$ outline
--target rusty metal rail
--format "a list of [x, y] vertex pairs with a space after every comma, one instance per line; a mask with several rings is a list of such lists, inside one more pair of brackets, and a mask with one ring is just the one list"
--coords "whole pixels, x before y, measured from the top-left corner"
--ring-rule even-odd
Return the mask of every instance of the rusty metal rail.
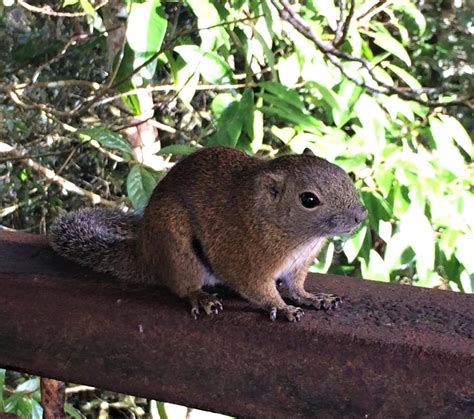
[[49, 249], [44, 237], [0, 231], [0, 366], [48, 377], [244, 417], [274, 418], [398, 417], [465, 418], [474, 416], [474, 296], [449, 292], [383, 284], [342, 277], [312, 275], [308, 283], [310, 289], [321, 289], [343, 295], [346, 303], [339, 311], [327, 313], [309, 310], [301, 322], [294, 324], [283, 321], [270, 322], [266, 316], [235, 297], [224, 301], [224, 312], [216, 317], [193, 319], [186, 305], [165, 291], [112, 284], [102, 275], [94, 274], [56, 257]]

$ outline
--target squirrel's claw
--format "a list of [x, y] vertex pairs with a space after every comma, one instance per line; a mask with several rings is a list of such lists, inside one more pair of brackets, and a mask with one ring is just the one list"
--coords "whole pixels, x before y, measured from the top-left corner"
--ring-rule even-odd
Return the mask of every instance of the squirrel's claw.
[[300, 307], [290, 306], [292, 305], [287, 305], [287, 306], [283, 308], [278, 310], [276, 307], [272, 307], [269, 312], [270, 314], [270, 319], [271, 321], [275, 321], [277, 316], [277, 312], [280, 311], [285, 315], [290, 322], [292, 322], [296, 321], [296, 322], [300, 321], [304, 314], [304, 312]]
[[191, 310], [191, 314], [196, 321], [199, 315], [199, 308], [193, 306]]
[[315, 294], [312, 304], [316, 309], [328, 311], [327, 310], [335, 309], [339, 308], [342, 304], [342, 300], [339, 296], [332, 294], [318, 293], [320, 294]]
[[202, 308], [207, 315], [216, 314], [223, 310], [223, 306], [221, 302], [217, 297], [217, 294], [210, 294], [200, 291], [199, 293], [191, 298], [191, 302], [192, 306], [191, 313], [196, 320], [199, 315], [200, 311], [199, 309]]

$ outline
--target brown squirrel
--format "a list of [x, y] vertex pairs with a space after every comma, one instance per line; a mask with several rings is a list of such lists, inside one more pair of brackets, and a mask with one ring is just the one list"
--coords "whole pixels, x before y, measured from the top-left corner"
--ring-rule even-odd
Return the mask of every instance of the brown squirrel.
[[226, 147], [212, 147], [198, 151], [176, 164], [156, 187], [143, 214], [128, 214], [108, 209], [85, 209], [70, 213], [54, 223], [50, 231], [50, 241], [54, 250], [63, 256], [101, 272], [108, 272], [124, 281], [164, 285], [180, 297], [189, 299], [195, 318], [201, 308], [208, 314], [222, 311], [222, 304], [217, 295], [205, 292], [202, 286], [220, 283], [227, 285], [253, 304], [268, 311], [273, 321], [280, 312], [290, 321], [298, 321], [304, 313], [301, 308], [285, 304], [276, 282], [286, 283], [286, 296], [296, 303], [326, 309], [338, 306], [341, 300], [336, 295], [308, 293], [303, 287], [307, 271], [327, 237], [352, 232], [366, 217], [367, 211], [361, 204], [351, 179], [341, 168], [313, 155], [285, 155], [269, 161], [250, 156], [241, 151]]

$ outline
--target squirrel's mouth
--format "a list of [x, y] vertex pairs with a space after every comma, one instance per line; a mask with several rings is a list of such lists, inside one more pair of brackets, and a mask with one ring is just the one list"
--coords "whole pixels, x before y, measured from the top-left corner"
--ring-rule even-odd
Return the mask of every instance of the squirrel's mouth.
[[332, 217], [328, 220], [326, 222], [322, 228], [328, 236], [351, 236], [355, 234], [364, 224], [364, 222], [367, 217], [367, 210], [363, 207], [353, 210], [351, 209]]

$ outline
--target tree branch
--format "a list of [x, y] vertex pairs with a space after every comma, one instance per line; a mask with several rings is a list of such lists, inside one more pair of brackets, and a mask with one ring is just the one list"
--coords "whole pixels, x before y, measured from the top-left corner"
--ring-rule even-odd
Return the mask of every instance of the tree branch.
[[[59, 12], [52, 9], [51, 6], [47, 5], [40, 7], [32, 5], [23, 0], [18, 0], [18, 4], [28, 10], [33, 12], [51, 16], [58, 17], [81, 17], [89, 14], [86, 12]], [[94, 8], [94, 12], [98, 10], [107, 4], [108, 4], [109, 0], [105, 0]]]
[[107, 207], [116, 208], [119, 206], [119, 202], [112, 201], [105, 199], [98, 195], [90, 191], [88, 191], [80, 187], [58, 175], [52, 170], [47, 168], [28, 157], [22, 155], [22, 152], [5, 143], [0, 143], [0, 153], [5, 153], [15, 159], [17, 159], [23, 164], [31, 168], [44, 176], [47, 180], [55, 183], [61, 186], [65, 190], [90, 199], [95, 204], [101, 204]]
[[337, 48], [342, 44], [347, 36], [347, 35], [354, 12], [355, 8], [355, 0], [350, 0], [348, 16], [344, 20], [344, 13], [346, 6], [346, 0], [340, 0], [339, 6], [340, 8], [340, 18], [336, 29], [335, 36], [333, 42], [333, 46]]
[[[295, 12], [287, 0], [271, 0], [273, 4], [278, 11], [281, 18], [287, 22], [297, 30], [301, 34], [313, 42], [318, 49], [326, 56], [329, 61], [339, 69], [344, 76], [358, 85], [363, 87], [372, 93], [379, 94], [395, 94], [404, 99], [408, 100], [412, 100], [429, 107], [443, 107], [457, 105], [466, 106], [472, 110], [470, 102], [474, 96], [473, 94], [447, 102], [420, 98], [424, 94], [428, 95], [433, 94], [440, 95], [444, 89], [425, 88], [413, 89], [401, 88], [387, 84], [375, 74], [373, 65], [367, 60], [361, 57], [356, 57], [335, 48], [331, 45], [320, 40], [305, 21]], [[348, 74], [347, 70], [343, 66], [342, 62], [336, 59], [359, 63], [376, 85], [371, 87], [365, 80], [356, 78]]]

